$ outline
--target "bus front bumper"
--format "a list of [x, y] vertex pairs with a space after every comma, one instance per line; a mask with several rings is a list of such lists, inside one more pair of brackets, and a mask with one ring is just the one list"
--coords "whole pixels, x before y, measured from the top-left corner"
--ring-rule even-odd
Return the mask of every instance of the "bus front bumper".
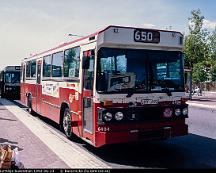
[[110, 132], [112, 131], [106, 132], [98, 132], [96, 133], [97, 137], [95, 142], [95, 146], [98, 147], [108, 144], [124, 143], [140, 141], [151, 140], [158, 140], [171, 138], [173, 137], [187, 135], [188, 133], [188, 125], [184, 124], [185, 125], [177, 126], [167, 126], [157, 127], [146, 129], [145, 128], [137, 130], [138, 129], [135, 129], [127, 131], [120, 131]]

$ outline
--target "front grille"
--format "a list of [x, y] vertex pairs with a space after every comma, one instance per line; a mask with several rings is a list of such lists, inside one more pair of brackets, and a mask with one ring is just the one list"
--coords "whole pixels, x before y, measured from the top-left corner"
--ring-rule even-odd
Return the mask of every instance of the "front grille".
[[148, 120], [155, 120], [162, 119], [162, 117], [163, 109], [159, 107], [153, 107], [151, 108], [130, 108], [123, 112], [125, 116], [125, 120], [137, 120], [141, 121]]
[[[188, 106], [186, 105], [181, 105], [161, 106], [157, 106], [136, 107], [122, 108], [111, 108], [107, 109], [103, 108], [99, 109], [98, 116], [98, 120], [101, 124], [102, 122], [109, 123], [115, 122], [120, 123], [129, 122], [133, 122], [140, 121], [138, 122], [147, 121], [171, 121], [177, 119], [183, 119], [188, 117], [189, 116], [185, 115], [182, 114], [178, 116], [175, 116], [175, 109], [179, 108], [179, 109], [183, 110], [182, 109]], [[106, 112], [110, 112], [114, 116], [116, 112], [121, 112], [125, 115], [124, 116], [123, 120], [119, 121], [116, 121], [115, 118], [112, 118], [113, 119], [109, 122], [107, 122], [103, 120], [103, 116]], [[173, 112], [172, 116], [168, 118], [164, 118], [163, 113], [165, 108], [171, 108]]]

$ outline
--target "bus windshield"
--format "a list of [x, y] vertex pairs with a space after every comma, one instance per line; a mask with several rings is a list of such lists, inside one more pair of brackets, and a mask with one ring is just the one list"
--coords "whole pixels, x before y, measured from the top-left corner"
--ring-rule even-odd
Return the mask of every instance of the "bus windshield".
[[177, 51], [168, 51], [152, 50], [130, 49], [103, 48], [102, 48], [98, 52], [98, 58], [97, 81], [97, 91], [104, 93], [127, 93], [130, 89], [134, 92], [156, 92], [179, 91], [184, 91], [183, 68], [183, 64], [182, 53]]
[[20, 83], [20, 72], [6, 72], [5, 75], [5, 83], [13, 83], [11, 84], [16, 83]]

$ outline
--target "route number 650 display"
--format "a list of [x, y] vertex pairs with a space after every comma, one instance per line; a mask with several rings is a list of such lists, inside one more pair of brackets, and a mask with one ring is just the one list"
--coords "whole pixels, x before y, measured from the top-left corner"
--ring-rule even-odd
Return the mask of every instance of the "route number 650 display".
[[134, 32], [134, 41], [136, 42], [151, 43], [159, 43], [160, 41], [160, 32], [151, 30], [145, 30], [139, 29], [135, 29]]

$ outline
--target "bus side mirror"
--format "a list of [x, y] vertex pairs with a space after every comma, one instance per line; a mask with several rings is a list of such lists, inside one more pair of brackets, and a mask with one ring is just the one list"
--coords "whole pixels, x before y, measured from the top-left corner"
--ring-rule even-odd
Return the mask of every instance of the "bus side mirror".
[[82, 62], [82, 69], [89, 69], [90, 63], [90, 57], [86, 56], [84, 56]]

